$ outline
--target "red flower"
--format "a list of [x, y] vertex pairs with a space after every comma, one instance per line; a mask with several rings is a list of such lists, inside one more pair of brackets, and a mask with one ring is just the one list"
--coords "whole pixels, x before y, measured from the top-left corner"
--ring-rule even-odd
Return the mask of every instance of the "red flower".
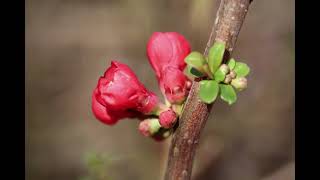
[[108, 68], [104, 74], [104, 76], [99, 78], [98, 84], [93, 94], [92, 101], [92, 109], [96, 117], [107, 124], [113, 124], [120, 119], [127, 117], [138, 117], [139, 113], [146, 114], [150, 114], [154, 111], [158, 109], [159, 101], [156, 95], [145, 88], [142, 83], [140, 83], [136, 76], [128, 66], [124, 64], [114, 61], [111, 62], [111, 67]]
[[150, 63], [157, 76], [160, 88], [162, 92], [170, 102], [175, 103], [180, 103], [186, 98], [188, 91], [188, 78], [184, 75], [183, 71], [186, 66], [184, 59], [190, 52], [191, 50], [190, 46], [188, 42], [183, 36], [178, 33], [174, 32], [166, 32], [164, 33], [160, 32], [156, 32], [152, 34], [152, 35], [148, 43], [147, 48], [147, 55]]
[[115, 111], [131, 109], [136, 110], [145, 114], [151, 113], [158, 106], [159, 102], [157, 96], [153, 93], [147, 90], [142, 83], [140, 83], [133, 71], [126, 65], [115, 61], [111, 61], [111, 66], [99, 80], [97, 88], [100, 95], [98, 99], [99, 100], [112, 110], [117, 110]]
[[139, 115], [139, 113], [132, 111], [133, 112], [127, 111], [111, 111], [104, 105], [97, 101], [98, 89], [95, 89], [92, 95], [92, 109], [93, 113], [97, 119], [106, 124], [111, 125], [115, 124], [117, 121], [123, 118], [127, 118], [140, 116]]

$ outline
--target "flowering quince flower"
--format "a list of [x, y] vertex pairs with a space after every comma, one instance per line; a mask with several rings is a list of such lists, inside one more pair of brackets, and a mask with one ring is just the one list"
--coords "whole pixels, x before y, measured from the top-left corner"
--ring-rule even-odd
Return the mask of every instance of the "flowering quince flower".
[[188, 94], [188, 90], [190, 89], [190, 80], [184, 75], [183, 71], [186, 66], [184, 59], [190, 52], [191, 48], [188, 42], [181, 34], [174, 32], [154, 32], [148, 42], [147, 47], [147, 53], [148, 59], [152, 67], [156, 74], [159, 84], [161, 91], [171, 103], [182, 103], [185, 99]]
[[139, 116], [138, 112], [130, 111], [110, 111], [105, 105], [100, 103], [97, 99], [98, 89], [95, 89], [92, 95], [92, 109], [93, 113], [97, 119], [104, 123], [108, 125], [112, 125], [116, 123], [119, 120], [124, 118], [137, 117]]
[[162, 140], [168, 137], [172, 132], [171, 128], [175, 125], [181, 112], [182, 104], [187, 96], [191, 87], [192, 82], [183, 72], [187, 65], [184, 60], [191, 50], [189, 43], [183, 36], [175, 32], [155, 32], [150, 39], [147, 46], [147, 55], [150, 63], [157, 77], [160, 89], [162, 93], [166, 98], [166, 105], [162, 104], [154, 93], [147, 90], [144, 86], [138, 79], [132, 70], [127, 65], [113, 60], [110, 67], [105, 72], [103, 76], [99, 78], [98, 83], [92, 94], [92, 110], [96, 118], [105, 124], [112, 125], [124, 118], [140, 118], [139, 129], [141, 134], [148, 136], [158, 141]]
[[110, 66], [105, 72], [103, 77], [100, 77], [92, 98], [92, 109], [96, 117], [107, 124], [113, 124], [120, 119], [127, 117], [137, 117], [139, 113], [146, 114], [151, 114], [158, 109], [160, 104], [158, 98], [154, 93], [147, 90], [142, 83], [140, 83], [136, 76], [130, 68], [126, 65], [116, 61], [112, 61]]

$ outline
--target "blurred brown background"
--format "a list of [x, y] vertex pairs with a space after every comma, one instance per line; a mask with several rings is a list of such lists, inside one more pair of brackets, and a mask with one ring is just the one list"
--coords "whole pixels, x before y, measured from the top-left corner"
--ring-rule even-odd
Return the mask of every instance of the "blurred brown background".
[[[139, 134], [136, 120], [123, 120], [111, 128], [95, 120], [91, 112], [91, 93], [99, 77], [109, 65], [111, 60], [115, 59], [128, 64], [147, 87], [160, 95], [155, 77], [146, 59], [146, 43], [153, 31], [176, 31], [182, 34], [191, 42], [193, 50], [203, 51], [209, 35], [220, 0], [214, 0], [60, 0], [26, 0], [26, 111], [27, 115], [26, 138], [26, 171], [28, 180], [45, 180], [98, 179], [100, 175], [105, 179], [123, 180], [128, 179], [149, 180], [162, 178], [170, 139], [162, 143], [157, 143]], [[240, 94], [237, 103], [231, 107], [220, 101], [215, 106], [201, 139], [193, 171], [194, 179], [237, 180], [294, 180], [294, 66], [295, 62], [294, 49], [294, 1], [290, 0], [254, 0], [251, 6], [241, 32], [233, 56], [248, 63], [251, 68], [249, 79], [249, 88]]]

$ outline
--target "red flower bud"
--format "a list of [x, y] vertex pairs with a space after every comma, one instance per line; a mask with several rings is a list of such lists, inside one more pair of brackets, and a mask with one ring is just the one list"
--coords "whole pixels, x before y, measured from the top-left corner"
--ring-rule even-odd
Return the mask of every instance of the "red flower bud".
[[185, 69], [186, 63], [184, 62], [184, 58], [190, 53], [191, 49], [189, 44], [187, 40], [180, 34], [176, 32], [156, 32], [154, 33], [153, 33], [147, 45], [147, 55], [152, 66], [158, 77], [159, 77], [161, 72], [160, 71], [166, 66], [172, 66], [176, 67], [181, 70]]
[[141, 121], [139, 125], [139, 129], [140, 133], [144, 135], [145, 136], [151, 136], [157, 133], [161, 127], [159, 123], [159, 120], [157, 119], [146, 119], [142, 121]]
[[160, 88], [162, 92], [171, 103], [179, 103], [179, 104], [183, 102], [187, 96], [190, 88], [190, 81], [183, 72], [176, 68], [172, 67], [167, 67], [162, 71], [159, 84], [160, 84]]
[[112, 60], [111, 65], [104, 74], [104, 76], [99, 79], [97, 87], [98, 90], [97, 95], [97, 101], [104, 105], [109, 109], [113, 111], [120, 111], [135, 110], [145, 114], [151, 113], [158, 108], [159, 101], [157, 97], [154, 93], [147, 90], [142, 83], [140, 83], [133, 71], [126, 65]]
[[152, 34], [152, 35], [148, 43], [147, 48], [147, 55], [150, 63], [152, 67], [156, 74], [159, 84], [160, 88], [162, 92], [171, 103], [180, 103], [184, 100], [187, 95], [188, 87], [186, 84], [188, 80], [187, 76], [184, 75], [183, 71], [186, 66], [184, 59], [190, 52], [191, 50], [190, 46], [187, 40], [183, 36], [178, 33], [174, 32], [166, 32], [164, 33], [160, 32], [156, 32]]
[[151, 135], [149, 129], [149, 125], [147, 121], [141, 121], [139, 125], [139, 128], [138, 128], [141, 134], [142, 134], [147, 137], [148, 136], [150, 136]]
[[172, 128], [175, 123], [176, 123], [177, 119], [176, 113], [173, 110], [169, 109], [169, 110], [162, 112], [159, 117], [159, 122], [162, 127], [167, 128]]

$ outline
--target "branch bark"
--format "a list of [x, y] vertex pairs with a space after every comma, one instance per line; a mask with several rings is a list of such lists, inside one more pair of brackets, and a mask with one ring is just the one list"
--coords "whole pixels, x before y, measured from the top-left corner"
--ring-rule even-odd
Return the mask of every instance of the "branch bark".
[[[170, 147], [168, 161], [165, 176], [165, 180], [188, 180], [191, 178], [193, 161], [196, 149], [199, 142], [201, 132], [207, 120], [213, 104], [209, 105], [201, 102], [198, 96], [199, 90], [199, 81], [202, 79], [196, 79], [193, 84], [188, 97], [181, 116], [178, 127], [174, 133]], [[213, 43], [217, 41], [226, 43], [226, 52], [224, 57], [224, 61], [228, 60], [234, 48], [236, 41], [250, 4], [252, 0], [221, 0], [217, 14], [204, 54], [206, 57], [209, 47], [211, 47]]]

